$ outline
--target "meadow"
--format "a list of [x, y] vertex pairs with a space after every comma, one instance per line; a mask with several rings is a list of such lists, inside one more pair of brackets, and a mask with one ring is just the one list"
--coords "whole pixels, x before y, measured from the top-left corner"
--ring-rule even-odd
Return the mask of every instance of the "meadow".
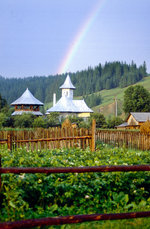
[[[139, 211], [150, 211], [150, 172], [106, 172], [102, 173], [48, 174], [21, 174], [17, 175], [11, 174], [2, 174], [2, 186], [0, 202], [0, 222], [54, 216], [60, 216], [82, 214], [105, 213], [115, 213]], [[61, 149], [32, 151], [20, 148], [11, 152], [5, 149], [1, 150], [1, 155], [2, 167], [64, 167], [87, 166], [114, 165], [119, 165], [150, 164], [150, 151], [141, 151], [129, 150], [123, 147], [121, 148], [116, 147], [112, 148], [106, 144], [98, 143], [95, 152], [91, 152], [88, 148], [86, 150], [76, 149]], [[118, 228], [143, 228], [148, 229], [150, 226], [150, 218], [129, 220], [107, 221], [85, 223], [70, 225], [43, 227], [41, 228], [77, 228], [81, 229], [86, 228]]]
[[[124, 93], [127, 88], [131, 86], [131, 85], [130, 86], [122, 88], [118, 87], [113, 89], [108, 90], [104, 90], [100, 91], [100, 94], [102, 98], [102, 102], [101, 104], [97, 106], [92, 108], [94, 111], [94, 112], [98, 112], [99, 110], [107, 117], [115, 115], [115, 98], [117, 98], [118, 106], [118, 113], [119, 115], [123, 114], [123, 107]], [[139, 85], [143, 86], [143, 87], [149, 91], [150, 91], [150, 76], [143, 78], [142, 80], [138, 82], [133, 85], [132, 86]]]

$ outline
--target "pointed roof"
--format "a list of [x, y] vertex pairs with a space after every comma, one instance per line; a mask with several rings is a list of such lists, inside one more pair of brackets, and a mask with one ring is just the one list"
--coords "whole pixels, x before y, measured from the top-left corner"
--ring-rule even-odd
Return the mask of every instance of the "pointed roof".
[[39, 101], [39, 100], [35, 98], [29, 90], [28, 87], [24, 93], [23, 93], [21, 97], [18, 98], [18, 99], [11, 103], [11, 105], [43, 105], [43, 103]]
[[74, 85], [72, 83], [69, 75], [67, 75], [66, 79], [63, 85], [59, 87], [61, 88], [59, 89], [75, 89]]

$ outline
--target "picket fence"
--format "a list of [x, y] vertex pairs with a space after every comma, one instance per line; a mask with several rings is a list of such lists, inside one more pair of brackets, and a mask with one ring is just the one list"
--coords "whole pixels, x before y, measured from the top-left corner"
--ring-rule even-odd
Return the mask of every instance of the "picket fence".
[[77, 128], [64, 128], [56, 127], [47, 129], [39, 128], [32, 130], [20, 130], [4, 131], [0, 131], [0, 146], [7, 145], [9, 149], [26, 147], [27, 150], [37, 150], [46, 149], [63, 148], [67, 148], [78, 147], [84, 149], [89, 146], [92, 152], [95, 150], [95, 144], [96, 140], [115, 146], [124, 146], [128, 148], [143, 150], [150, 150], [150, 135], [142, 134], [144, 133], [134, 131], [112, 130], [106, 130], [96, 129], [95, 119], [92, 124], [91, 129]]
[[150, 150], [150, 135], [147, 135], [140, 132], [132, 131], [127, 131], [109, 130], [103, 130], [97, 129], [96, 132], [96, 137], [95, 135], [96, 140], [100, 140], [102, 142], [109, 144], [111, 144], [115, 146], [125, 146], [126, 148], [130, 148], [142, 150]]
[[68, 128], [64, 128], [56, 127], [47, 129], [39, 128], [32, 130], [20, 130], [4, 131], [0, 131], [0, 145], [8, 144], [7, 145], [9, 150], [11, 150], [14, 148], [19, 148], [26, 147], [27, 150], [35, 150], [48, 149], [61, 148], [65, 148], [78, 147], [84, 149], [87, 147], [90, 147], [91, 151], [95, 151], [95, 134], [96, 128], [95, 120], [93, 120], [91, 129], [77, 128], [70, 127]]

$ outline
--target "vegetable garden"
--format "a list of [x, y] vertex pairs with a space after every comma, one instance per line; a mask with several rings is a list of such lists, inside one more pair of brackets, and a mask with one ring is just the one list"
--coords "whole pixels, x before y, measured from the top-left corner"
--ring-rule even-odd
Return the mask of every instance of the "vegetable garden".
[[[2, 180], [0, 208], [0, 221], [2, 222], [36, 218], [57, 216], [61, 216], [82, 214], [107, 213], [115, 213], [139, 211], [150, 211], [150, 176], [149, 172], [135, 172], [121, 173], [123, 172], [101, 173], [98, 172], [94, 173], [80, 173], [42, 174], [38, 173], [32, 174], [1, 174]], [[42, 150], [31, 151], [24, 148], [19, 148], [11, 152], [6, 149], [1, 150], [1, 162], [3, 168], [8, 167], [64, 167], [114, 165], [145, 165], [150, 164], [150, 151], [136, 151], [118, 147], [112, 148], [107, 145], [98, 143], [95, 151], [91, 152], [89, 148], [82, 150], [78, 148], [64, 149]], [[41, 227], [44, 228], [92, 228], [146, 228], [148, 229], [150, 225], [150, 218], [139, 218], [130, 220], [99, 222], [91, 222], [74, 225], [53, 226]]]

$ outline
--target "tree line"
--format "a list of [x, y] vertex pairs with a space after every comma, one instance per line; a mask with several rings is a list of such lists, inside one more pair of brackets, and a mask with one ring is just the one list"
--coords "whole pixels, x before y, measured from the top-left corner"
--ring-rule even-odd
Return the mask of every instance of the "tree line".
[[[110, 89], [118, 87], [125, 87], [133, 84], [139, 81], [143, 78], [147, 76], [146, 68], [146, 64], [145, 62], [138, 67], [132, 60], [131, 64], [120, 62], [106, 62], [103, 66], [100, 64], [94, 68], [90, 67], [86, 70], [80, 71], [75, 72], [77, 73], [69, 73], [71, 78], [72, 82], [76, 88], [74, 92], [74, 96], [83, 96], [86, 98], [86, 102], [90, 104], [94, 104], [94, 96], [90, 97], [87, 95], [100, 91], [104, 89]], [[0, 77], [0, 93], [3, 97], [3, 98], [7, 100], [8, 104], [12, 102], [22, 95], [22, 93], [26, 90], [27, 86], [34, 96], [42, 102], [45, 103], [51, 102], [53, 98], [53, 93], [56, 93], [57, 97], [57, 101], [61, 96], [61, 90], [58, 89], [63, 83], [66, 77], [67, 73], [66, 74], [51, 76], [53, 75], [45, 76], [36, 76], [24, 78], [11, 78], [7, 79], [1, 76]], [[98, 98], [95, 99], [98, 101]]]
[[[0, 94], [0, 128], [5, 127], [17, 127], [21, 128], [32, 127], [40, 127], [47, 128], [49, 127], [61, 125], [64, 120], [64, 119], [60, 121], [59, 117], [59, 113], [55, 112], [53, 112], [47, 116], [37, 117], [33, 115], [29, 114], [25, 114], [16, 116], [11, 116], [12, 112], [13, 112], [14, 108], [10, 108], [7, 104], [7, 102]], [[150, 92], [142, 86], [140, 85], [134, 85], [136, 86], [131, 86], [126, 89], [124, 93], [124, 99], [123, 108], [125, 113], [128, 114], [131, 112], [150, 112]], [[113, 128], [118, 125], [122, 123], [124, 121], [119, 117], [113, 117], [106, 120], [103, 114], [101, 113], [93, 113], [88, 120], [88, 121], [85, 122], [82, 118], [74, 116], [73, 115], [68, 117], [69, 118], [71, 122], [73, 122], [77, 123], [79, 127], [89, 127], [91, 126], [91, 122], [94, 118], [96, 120], [96, 124], [97, 128]], [[101, 98], [100, 96], [96, 97], [91, 96], [84, 97], [86, 101], [87, 97], [91, 98], [90, 99], [91, 103], [95, 100], [95, 104]]]

